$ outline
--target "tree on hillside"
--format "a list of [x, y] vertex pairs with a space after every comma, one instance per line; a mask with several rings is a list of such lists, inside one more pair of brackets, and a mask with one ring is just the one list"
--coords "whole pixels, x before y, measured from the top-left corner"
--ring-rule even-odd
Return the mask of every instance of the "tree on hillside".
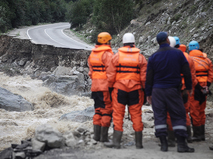
[[111, 33], [112, 34], [116, 34], [120, 32], [126, 25], [128, 25], [133, 16], [133, 0], [95, 0], [94, 7], [93, 23], [98, 31], [107, 31]]
[[71, 8], [68, 6], [71, 5], [67, 2], [72, 2], [72, 0], [21, 0], [0, 0], [0, 32], [5, 32], [10, 29], [20, 27], [18, 26], [33, 25], [40, 23], [60, 22], [65, 21], [66, 16], [67, 8]]
[[4, 32], [7, 31], [7, 30], [12, 28], [12, 26], [11, 19], [12, 19], [16, 16], [14, 12], [15, 8], [14, 0], [1, 0], [0, 3], [0, 32]]
[[72, 4], [70, 11], [70, 21], [72, 29], [74, 27], [80, 27], [87, 22], [88, 19], [93, 10], [93, 0], [79, 0], [73, 3]]

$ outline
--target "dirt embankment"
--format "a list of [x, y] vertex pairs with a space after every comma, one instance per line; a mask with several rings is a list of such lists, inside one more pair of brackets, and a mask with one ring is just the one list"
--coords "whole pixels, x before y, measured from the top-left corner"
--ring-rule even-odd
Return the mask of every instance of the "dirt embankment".
[[[47, 45], [35, 44], [31, 43], [31, 41], [27, 39], [20, 39], [11, 37], [9, 36], [3, 35], [1, 36], [0, 37], [0, 61], [1, 59], [0, 65], [1, 71], [5, 72], [11, 70], [10, 68], [12, 68], [17, 71], [17, 73], [29, 74], [33, 77], [36, 77], [35, 73], [52, 71], [58, 66], [72, 67], [76, 66], [76, 67], [80, 66], [80, 61], [86, 61], [91, 51], [73, 49], [63, 48], [58, 48], [53, 46]], [[87, 67], [87, 63], [85, 62], [85, 67]]]

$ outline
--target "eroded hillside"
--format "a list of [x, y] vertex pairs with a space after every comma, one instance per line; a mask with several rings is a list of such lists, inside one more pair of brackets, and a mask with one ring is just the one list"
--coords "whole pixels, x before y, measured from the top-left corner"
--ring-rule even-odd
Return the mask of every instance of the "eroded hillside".
[[[202, 49], [207, 53], [209, 58], [212, 60], [213, 58], [211, 54], [213, 51], [213, 17], [212, 19], [213, 11], [213, 0], [145, 0], [147, 1], [142, 1], [140, 5], [138, 3], [135, 7], [136, 13], [137, 18], [132, 20], [129, 25], [122, 31], [118, 35], [114, 36], [112, 41], [113, 47], [117, 48], [121, 46], [122, 38], [123, 34], [127, 32], [131, 32], [135, 35], [137, 47], [141, 49], [142, 53], [149, 56], [151, 54], [158, 48], [155, 37], [158, 32], [162, 31], [166, 31], [172, 36], [178, 36], [183, 44], [187, 45], [191, 40], [195, 40], [199, 42]], [[86, 24], [83, 30], [80, 31], [81, 34], [88, 35], [92, 30], [92, 25]]]

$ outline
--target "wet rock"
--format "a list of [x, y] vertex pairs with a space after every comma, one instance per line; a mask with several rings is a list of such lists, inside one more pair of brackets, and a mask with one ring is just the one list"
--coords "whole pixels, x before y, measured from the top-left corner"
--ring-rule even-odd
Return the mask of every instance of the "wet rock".
[[33, 110], [33, 105], [26, 100], [21, 96], [20, 95], [16, 95], [5, 89], [0, 87], [0, 108], [10, 111], [18, 111], [20, 112], [25, 111], [29, 111]]
[[80, 67], [76, 70], [78, 71], [82, 73], [83, 73], [84, 69], [83, 67]]
[[0, 152], [0, 157], [3, 159], [12, 159], [13, 157], [13, 150], [10, 146], [9, 148], [7, 148]]
[[26, 156], [24, 152], [17, 152], [19, 153], [15, 153], [15, 158], [18, 159], [25, 159]]
[[50, 126], [50, 125], [49, 125], [46, 124], [42, 125], [38, 127], [37, 128], [35, 132], [35, 138], [39, 141], [47, 143], [47, 146], [51, 148], [60, 148], [64, 146], [65, 144], [65, 140], [62, 134], [56, 129]]
[[19, 61], [18, 62], [19, 67], [20, 66], [24, 66], [28, 59], [24, 58], [23, 58]]
[[81, 133], [75, 130], [73, 133], [73, 135], [79, 138], [81, 137]]
[[[66, 146], [74, 148], [75, 147], [76, 147], [77, 142], [75, 138], [75, 137], [72, 132], [68, 132], [70, 133], [64, 135], [65, 139], [66, 139], [65, 142]], [[79, 134], [80, 136], [80, 133]]]
[[93, 106], [91, 107], [89, 107], [85, 109], [82, 111], [73, 111], [69, 113], [62, 115], [59, 120], [71, 120], [77, 122], [84, 122], [90, 120], [92, 120], [93, 116], [95, 111]]
[[49, 71], [47, 72], [41, 72], [39, 77], [37, 77], [43, 81], [47, 80], [52, 73]]
[[71, 72], [72, 68], [70, 67], [58, 66], [53, 72], [53, 73], [55, 76], [68, 75], [72, 75], [72, 70]]
[[42, 153], [45, 149], [45, 145], [46, 146], [45, 142], [41, 142], [37, 140], [34, 138], [32, 140], [32, 150], [37, 151], [41, 151]]
[[50, 75], [48, 79], [44, 81], [44, 85], [50, 88], [51, 90], [64, 95], [79, 95], [82, 91], [83, 93], [86, 86], [85, 87], [84, 75], [81, 73], [76, 74], [78, 75], [74, 75], [70, 76], [68, 75], [54, 76], [53, 74], [51, 77]]

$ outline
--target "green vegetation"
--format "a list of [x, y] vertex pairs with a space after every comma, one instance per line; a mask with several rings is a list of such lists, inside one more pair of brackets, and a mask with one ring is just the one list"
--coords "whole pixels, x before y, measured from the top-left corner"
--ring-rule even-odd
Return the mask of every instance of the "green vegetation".
[[71, 5], [71, 7], [69, 12], [70, 18], [71, 28], [78, 27], [80, 27], [81, 29], [82, 25], [83, 25], [89, 20], [90, 16], [90, 15], [93, 11], [93, 6], [94, 0], [80, 0], [75, 2]]
[[181, 25], [181, 29], [185, 29], [186, 28], [188, 24], [187, 23], [187, 17], [186, 17], [182, 20]]
[[67, 9], [72, 2], [71, 0], [20, 0], [1, 0], [0, 3], [0, 32], [5, 32], [10, 29], [19, 27], [20, 26], [31, 25], [35, 25], [39, 23], [59, 22], [66, 21], [67, 11]]
[[198, 6], [196, 5], [192, 5], [189, 10], [190, 15], [191, 14], [195, 13], [198, 8]]
[[171, 23], [173, 23], [175, 20], [177, 22], [182, 16], [182, 14], [178, 14], [174, 15], [171, 19]]
[[131, 19], [133, 18], [133, 0], [115, 0], [117, 1], [111, 0], [95, 0], [94, 3], [94, 8], [93, 12], [92, 23], [95, 25], [96, 29], [92, 36], [94, 37], [95, 36], [96, 37], [98, 32], [102, 31], [106, 31], [110, 33], [111, 34], [117, 34], [129, 24]]
[[84, 36], [78, 32], [72, 29], [71, 30], [75, 35], [76, 36], [81, 40], [87, 43], [90, 43], [90, 40], [89, 42], [87, 38], [86, 40], [86, 36]]
[[104, 31], [108, 32], [113, 35], [118, 34], [123, 28], [129, 24], [131, 19], [133, 18], [133, 14], [134, 0], [115, 0], [117, 1], [111, 0], [78, 0], [74, 2], [73, 2], [70, 9], [69, 14], [70, 18], [71, 28], [76, 28], [78, 31], [78, 29], [83, 27], [90, 19], [91, 21], [91, 26], [92, 24], [94, 29], [91, 34], [92, 38], [91, 39], [92, 43], [96, 41], [97, 34]]
[[[50, 23], [68, 21], [71, 23], [71, 28], [81, 29], [83, 25], [87, 23], [90, 19], [92, 25], [94, 29], [91, 34], [96, 38], [96, 37], [99, 32], [106, 31], [113, 35], [119, 33], [123, 28], [129, 24], [134, 15], [133, 10], [135, 2], [134, 0], [116, 0], [118, 1], [110, 0], [0, 0], [0, 33], [8, 32], [8, 30], [22, 26], [36, 25], [40, 23]], [[139, 0], [138, 2], [140, 6], [140, 8], [143, 3]]]

